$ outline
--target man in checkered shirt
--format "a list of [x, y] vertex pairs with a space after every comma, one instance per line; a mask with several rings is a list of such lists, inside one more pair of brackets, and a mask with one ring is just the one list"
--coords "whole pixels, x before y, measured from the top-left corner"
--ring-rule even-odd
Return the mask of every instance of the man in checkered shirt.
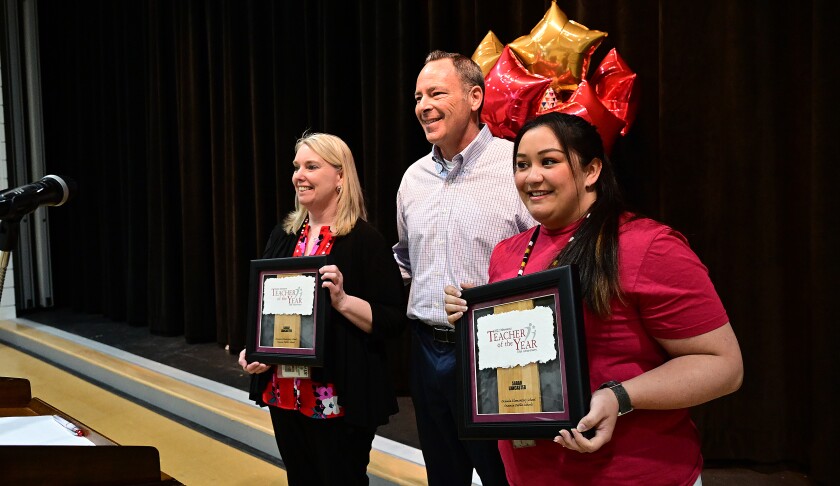
[[412, 347], [412, 396], [429, 485], [470, 485], [474, 467], [485, 486], [507, 484], [496, 441], [460, 441], [457, 435], [454, 330], [447, 322], [442, 291], [447, 284], [486, 284], [490, 253], [498, 241], [531, 228], [535, 223], [521, 202], [513, 181], [513, 143], [494, 137], [488, 127], [479, 123], [484, 96], [484, 77], [478, 65], [463, 55], [433, 50], [416, 80], [415, 112], [428, 141], [433, 144], [431, 152], [411, 165], [404, 175], [397, 196], [397, 210], [399, 242], [393, 248], [406, 284], [411, 284], [407, 316], [413, 320]]

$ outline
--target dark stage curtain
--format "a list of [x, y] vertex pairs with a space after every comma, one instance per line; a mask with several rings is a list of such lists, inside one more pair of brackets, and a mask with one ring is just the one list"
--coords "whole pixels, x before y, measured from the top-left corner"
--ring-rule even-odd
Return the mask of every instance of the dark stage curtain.
[[[38, 2], [48, 171], [74, 177], [82, 188], [76, 201], [50, 212], [56, 305], [149, 327], [152, 334], [183, 335], [188, 342], [216, 341], [236, 352], [244, 346], [249, 260], [259, 257], [270, 230], [292, 208], [291, 165], [294, 141], [307, 129], [335, 133], [347, 141], [356, 157], [373, 224], [395, 241], [395, 194], [404, 168], [430, 150], [413, 115], [413, 86], [427, 51], [437, 48], [471, 54], [489, 29], [505, 44], [530, 31], [551, 4], [544, 1], [383, 1], [379, 2], [275, 1], [43, 1]], [[831, 482], [833, 439], [839, 435], [831, 391], [838, 382], [837, 317], [832, 317], [833, 283], [838, 267], [836, 130], [838, 72], [833, 37], [838, 8], [828, 0], [802, 1], [775, 8], [749, 1], [714, 0], [700, 3], [613, 0], [557, 2], [570, 19], [610, 34], [592, 57], [594, 67], [613, 46], [638, 75], [642, 90], [640, 115], [628, 136], [619, 141], [614, 158], [631, 204], [682, 231], [708, 267], [743, 348], [747, 376], [740, 392], [695, 409], [708, 460], [754, 462], [765, 466], [792, 465], [822, 482]], [[405, 382], [405, 363], [397, 363], [395, 374]]]

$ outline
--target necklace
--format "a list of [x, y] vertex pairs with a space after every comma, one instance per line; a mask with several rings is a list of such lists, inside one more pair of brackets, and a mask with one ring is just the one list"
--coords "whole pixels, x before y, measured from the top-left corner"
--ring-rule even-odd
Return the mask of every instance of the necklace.
[[[541, 225], [537, 225], [526, 247], [517, 275], [518, 278], [523, 275], [530, 256], [540, 233]], [[548, 268], [552, 268], [557, 266], [559, 262], [559, 254], [551, 263]], [[570, 238], [567, 244], [573, 241], [580, 227], [578, 227]], [[587, 213], [582, 219], [588, 219], [591, 213]]]
[[523, 275], [526, 266], [531, 253], [539, 235], [541, 225], [537, 225], [527, 245], [521, 262], [520, 267], [517, 273], [517, 278]]

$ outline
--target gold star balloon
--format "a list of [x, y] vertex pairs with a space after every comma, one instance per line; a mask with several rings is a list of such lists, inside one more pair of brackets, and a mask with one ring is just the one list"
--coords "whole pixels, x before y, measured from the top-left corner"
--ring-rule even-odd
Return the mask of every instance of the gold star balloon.
[[502, 53], [504, 46], [492, 31], [488, 31], [487, 35], [483, 39], [473, 54], [471, 59], [477, 63], [481, 69], [485, 78]]
[[543, 76], [552, 80], [551, 86], [555, 91], [574, 90], [585, 77], [591, 55], [600, 44], [607, 33], [590, 29], [569, 19], [553, 1], [543, 19], [527, 34], [507, 45], [514, 51], [525, 66], [531, 73]]

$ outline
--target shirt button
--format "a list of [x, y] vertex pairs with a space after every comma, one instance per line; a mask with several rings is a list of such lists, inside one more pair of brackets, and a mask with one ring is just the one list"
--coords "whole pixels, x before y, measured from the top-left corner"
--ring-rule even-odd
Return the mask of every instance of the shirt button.
[[439, 308], [439, 304], [438, 303], [434, 303], [433, 305], [435, 308]]

